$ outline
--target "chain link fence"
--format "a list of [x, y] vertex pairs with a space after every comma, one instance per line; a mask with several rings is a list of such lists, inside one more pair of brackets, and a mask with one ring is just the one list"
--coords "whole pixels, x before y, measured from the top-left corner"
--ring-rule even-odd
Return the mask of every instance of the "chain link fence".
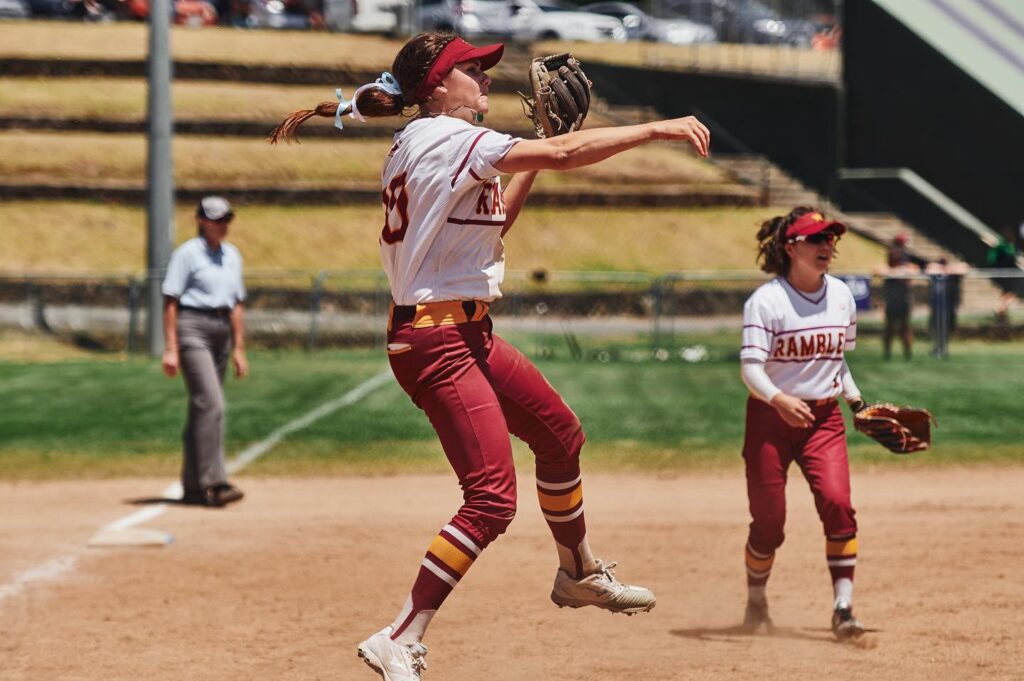
[[[743, 301], [767, 278], [758, 271], [670, 273], [509, 271], [503, 286], [504, 297], [491, 308], [501, 331], [534, 339], [532, 350], [542, 355], [565, 354], [578, 359], [605, 354], [622, 345], [640, 352], [683, 352], [690, 339], [704, 335], [738, 335], [741, 326]], [[391, 297], [386, 278], [380, 270], [303, 272], [273, 271], [247, 273], [246, 329], [253, 345], [302, 348], [312, 352], [325, 347], [382, 345]], [[45, 333], [88, 348], [144, 352], [145, 275], [124, 273], [85, 276], [33, 274], [0, 274], [0, 327]], [[1024, 308], [1013, 293], [1024, 288], [1024, 272], [1017, 270], [987, 270], [952, 276], [941, 274], [907, 276], [911, 299], [911, 324], [931, 341], [933, 354], [944, 358], [949, 351], [950, 338], [1024, 338]], [[873, 274], [841, 274], [858, 299], [860, 326], [865, 334], [879, 333], [884, 324], [885, 280]]]

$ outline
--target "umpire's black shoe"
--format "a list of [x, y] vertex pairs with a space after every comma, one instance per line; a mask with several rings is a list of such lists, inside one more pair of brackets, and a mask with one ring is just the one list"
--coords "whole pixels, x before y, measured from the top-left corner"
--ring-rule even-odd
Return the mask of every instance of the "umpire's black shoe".
[[859, 638], [863, 634], [865, 630], [863, 626], [852, 613], [852, 608], [847, 606], [834, 609], [831, 624], [833, 633], [839, 641]]
[[219, 508], [242, 499], [244, 495], [240, 489], [228, 483], [223, 483], [218, 485], [212, 486], [205, 490], [205, 504], [210, 507], [214, 507]]
[[206, 498], [206, 494], [204, 490], [185, 490], [181, 498], [180, 503], [184, 505], [190, 505], [205, 506], [207, 503]]

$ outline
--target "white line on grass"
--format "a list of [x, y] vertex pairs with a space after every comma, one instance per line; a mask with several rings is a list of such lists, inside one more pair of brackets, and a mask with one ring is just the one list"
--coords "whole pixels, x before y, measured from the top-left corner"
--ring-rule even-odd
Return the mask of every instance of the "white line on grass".
[[[246, 448], [227, 464], [227, 471], [232, 474], [241, 470], [268, 452], [286, 436], [310, 425], [320, 419], [340, 409], [354, 404], [389, 381], [392, 375], [390, 370], [379, 373], [340, 397], [325, 403], [304, 415], [278, 428], [264, 439]], [[55, 558], [22, 572], [11, 581], [0, 586], [0, 602], [19, 593], [30, 584], [54, 580], [75, 568], [78, 558], [77, 553]], [[168, 503], [157, 503], [123, 517], [101, 528], [100, 532], [123, 530], [159, 517], [168, 509]], [[182, 487], [176, 482], [164, 490], [163, 496], [171, 499], [180, 497]]]

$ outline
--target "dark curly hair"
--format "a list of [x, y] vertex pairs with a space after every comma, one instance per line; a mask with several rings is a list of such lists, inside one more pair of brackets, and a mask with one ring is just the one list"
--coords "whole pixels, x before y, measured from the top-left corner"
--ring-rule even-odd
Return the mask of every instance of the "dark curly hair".
[[[454, 33], [421, 33], [410, 39], [395, 57], [391, 69], [404, 95], [393, 95], [378, 88], [369, 88], [361, 93], [358, 100], [359, 113], [367, 117], [382, 117], [404, 115], [406, 111], [412, 109], [414, 115], [424, 102], [415, 100], [412, 95], [426, 77], [431, 67], [448, 44], [457, 37]], [[314, 116], [333, 118], [338, 112], [339, 102], [321, 102], [315, 109], [298, 110], [291, 113], [270, 133], [267, 141], [274, 145], [280, 141], [297, 140], [297, 131], [302, 124]], [[342, 116], [351, 113], [351, 105], [341, 111]]]
[[786, 233], [790, 225], [803, 215], [813, 212], [819, 212], [816, 208], [809, 206], [798, 206], [783, 216], [777, 216], [765, 221], [761, 225], [757, 234], [758, 246], [758, 260], [761, 270], [767, 273], [785, 276], [789, 273], [791, 263], [789, 255], [785, 252], [786, 238]]

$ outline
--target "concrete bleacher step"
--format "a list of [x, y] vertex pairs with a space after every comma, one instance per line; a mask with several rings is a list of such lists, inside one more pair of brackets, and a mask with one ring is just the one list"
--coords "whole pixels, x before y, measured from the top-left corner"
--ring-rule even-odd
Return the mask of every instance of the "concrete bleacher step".
[[[889, 213], [844, 213], [825, 198], [811, 190], [763, 157], [752, 155], [736, 155], [720, 154], [713, 159], [716, 164], [740, 180], [766, 189], [766, 199], [769, 204], [780, 206], [811, 205], [819, 206], [833, 216], [843, 221], [855, 233], [884, 245], [889, 245], [896, 236], [902, 234], [908, 237], [907, 252], [921, 263], [935, 262], [942, 257], [954, 262], [959, 258], [910, 225]], [[988, 279], [968, 277], [962, 281], [962, 308], [975, 312], [992, 310], [1002, 291]]]
[[920, 232], [898, 218], [890, 214], [878, 213], [855, 213], [844, 213], [851, 221], [856, 223], [860, 232], [878, 242], [888, 244], [898, 235], [903, 235], [907, 237], [908, 241], [906, 250], [911, 256], [922, 261], [931, 262], [943, 257], [950, 259], [956, 259], [955, 255], [929, 239]]

